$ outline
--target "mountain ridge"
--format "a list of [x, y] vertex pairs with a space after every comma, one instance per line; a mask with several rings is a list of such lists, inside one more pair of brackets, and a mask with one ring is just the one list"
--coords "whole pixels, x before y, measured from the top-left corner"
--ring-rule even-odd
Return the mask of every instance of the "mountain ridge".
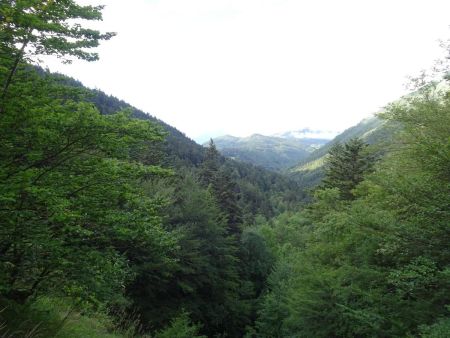
[[308, 156], [311, 152], [327, 143], [329, 139], [309, 138], [285, 138], [277, 136], [268, 136], [256, 133], [246, 137], [237, 137], [230, 135], [226, 135], [218, 137], [212, 139], [218, 150], [225, 156], [243, 162], [251, 163], [274, 171], [284, 170], [297, 163]]

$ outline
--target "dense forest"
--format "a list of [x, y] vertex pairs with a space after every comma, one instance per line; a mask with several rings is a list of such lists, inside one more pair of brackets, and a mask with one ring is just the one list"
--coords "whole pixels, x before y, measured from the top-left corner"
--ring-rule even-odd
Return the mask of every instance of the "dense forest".
[[66, 61], [77, 59], [94, 62], [99, 56], [90, 49], [115, 35], [85, 28], [76, 22], [102, 19], [102, 7], [83, 6], [72, 0], [38, 1], [0, 1], [0, 337], [144, 337], [167, 338], [216, 337], [405, 337], [444, 338], [450, 335], [450, 92], [444, 72], [438, 82], [427, 83], [408, 96], [388, 106], [373, 123], [395, 125], [387, 146], [354, 136], [342, 137], [323, 149], [323, 168], [316, 185], [259, 167], [223, 158], [212, 141], [203, 148], [175, 129], [116, 98], [86, 88], [73, 79], [41, 69], [34, 64], [40, 55], [54, 55]]

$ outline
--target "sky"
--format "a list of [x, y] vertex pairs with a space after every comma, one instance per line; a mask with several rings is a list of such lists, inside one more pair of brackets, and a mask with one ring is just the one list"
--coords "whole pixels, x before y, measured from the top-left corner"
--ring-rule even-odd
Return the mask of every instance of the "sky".
[[92, 63], [77, 60], [70, 65], [63, 65], [51, 58], [44, 59], [46, 67], [81, 80], [88, 87], [101, 89], [174, 126], [191, 138], [201, 142], [209, 138], [221, 135], [248, 136], [255, 133], [266, 135], [307, 128], [335, 133], [345, 130], [405, 93], [406, 77], [430, 66], [435, 59], [443, 56], [437, 39], [447, 39], [450, 35], [450, 1], [430, 0], [354, 0], [188, 0], [78, 0], [84, 4], [105, 4], [103, 23], [89, 24], [104, 31], [117, 31], [117, 36], [99, 46], [100, 61]]

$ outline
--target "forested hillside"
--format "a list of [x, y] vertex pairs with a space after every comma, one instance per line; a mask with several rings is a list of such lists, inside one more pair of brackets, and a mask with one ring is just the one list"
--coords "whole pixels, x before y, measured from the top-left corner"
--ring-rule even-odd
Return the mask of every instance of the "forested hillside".
[[267, 169], [277, 171], [289, 168], [308, 157], [310, 153], [319, 148], [329, 141], [325, 139], [315, 138], [292, 138], [269, 136], [255, 134], [248, 137], [240, 138], [229, 136], [225, 136], [214, 138], [214, 141], [218, 149], [223, 155], [236, 160], [253, 164], [263, 167]]
[[[304, 189], [289, 177], [222, 157], [212, 141], [204, 148], [184, 136], [181, 132], [116, 98], [83, 87], [78, 81], [34, 67], [30, 62], [48, 54], [66, 60], [79, 59], [90, 62], [99, 58], [92, 48], [115, 35], [88, 29], [79, 23], [102, 19], [102, 7], [83, 6], [74, 1], [3, 1], [0, 3], [0, 248], [0, 337], [146, 337], [161, 338], [248, 337], [381, 337], [445, 338], [450, 333], [450, 203], [450, 92], [447, 86], [424, 85], [413, 95], [390, 105], [378, 118], [367, 123], [374, 132], [359, 126], [343, 135], [327, 149], [322, 180], [306, 205]], [[395, 125], [389, 148], [372, 148], [366, 143], [387, 125]]]

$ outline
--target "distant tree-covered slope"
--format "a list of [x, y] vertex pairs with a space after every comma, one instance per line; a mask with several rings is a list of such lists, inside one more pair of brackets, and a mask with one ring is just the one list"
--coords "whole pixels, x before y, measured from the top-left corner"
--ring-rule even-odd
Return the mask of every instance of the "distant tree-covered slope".
[[251, 163], [265, 168], [271, 170], [279, 170], [286, 169], [294, 165], [300, 161], [308, 157], [311, 152], [319, 148], [329, 141], [325, 139], [315, 138], [288, 138], [255, 134], [248, 137], [241, 138], [227, 135], [213, 139], [219, 151], [225, 156], [243, 162]]
[[374, 116], [363, 120], [356, 125], [346, 130], [322, 147], [314, 151], [306, 158], [301, 161], [289, 170], [290, 175], [298, 180], [303, 187], [311, 187], [317, 185], [323, 177], [323, 166], [325, 158], [332, 147], [338, 143], [345, 143], [354, 138], [359, 138], [371, 145], [381, 144], [386, 145], [385, 143], [389, 141], [393, 133], [395, 127], [392, 123], [388, 124], [386, 121]]
[[[162, 150], [167, 156], [167, 164], [179, 166], [188, 165], [198, 165], [202, 162], [204, 154], [204, 149], [199, 145], [177, 129], [149, 114], [139, 109], [132, 106], [128, 103], [111, 95], [108, 95], [102, 91], [97, 89], [86, 89], [81, 82], [63, 75], [57, 75], [62, 77], [67, 84], [87, 90], [91, 101], [102, 114], [108, 115], [124, 109], [131, 109], [134, 117], [154, 122], [161, 126], [167, 133], [164, 145]], [[40, 72], [45, 73], [41, 68]]]

